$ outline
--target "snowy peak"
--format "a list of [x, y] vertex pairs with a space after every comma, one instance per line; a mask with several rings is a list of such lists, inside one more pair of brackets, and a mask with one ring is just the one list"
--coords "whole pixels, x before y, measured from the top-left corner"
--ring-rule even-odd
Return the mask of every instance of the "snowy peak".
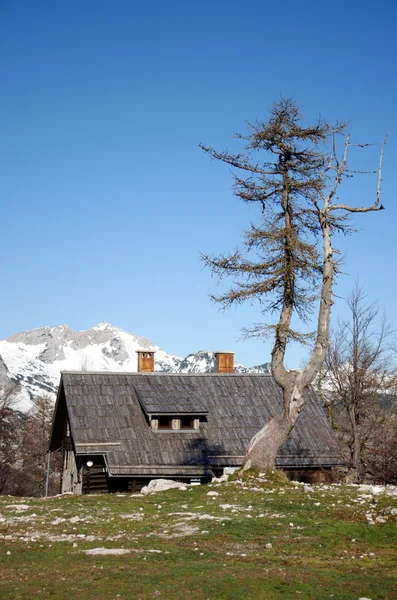
[[184, 359], [182, 361], [179, 366], [178, 372], [185, 373], [198, 373], [213, 372], [214, 368], [214, 353], [205, 350], [201, 350], [196, 353], [190, 354]]
[[102, 331], [112, 327], [108, 322], [104, 321], [105, 322], [98, 323], [97, 325], [93, 326], [91, 330], [95, 330]]

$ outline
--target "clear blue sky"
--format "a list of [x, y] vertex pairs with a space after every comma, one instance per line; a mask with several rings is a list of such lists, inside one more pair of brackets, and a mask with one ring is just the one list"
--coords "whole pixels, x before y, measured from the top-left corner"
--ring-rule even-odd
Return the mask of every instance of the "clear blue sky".
[[[221, 314], [207, 297], [216, 285], [199, 260], [199, 253], [232, 250], [255, 213], [232, 195], [230, 170], [209, 158], [197, 147], [202, 142], [223, 150], [232, 144], [230, 135], [245, 128], [245, 120], [266, 117], [266, 111], [280, 94], [295, 97], [310, 121], [322, 115], [328, 120], [349, 119], [356, 141], [378, 141], [391, 129], [384, 162], [383, 201], [387, 210], [357, 218], [358, 233], [340, 243], [347, 256], [336, 293], [345, 297], [358, 275], [371, 300], [377, 299], [395, 323], [397, 210], [393, 180], [397, 158], [396, 95], [397, 9], [394, 0], [272, 3], [258, 0], [140, 2], [91, 0], [62, 2], [0, 0], [0, 131], [1, 255], [0, 340], [25, 329], [65, 323], [75, 329], [85, 329], [103, 320], [153, 340], [167, 351], [184, 355], [203, 348], [236, 350], [236, 359], [245, 364], [256, 364], [269, 359], [270, 345], [258, 341], [238, 342], [240, 328], [261, 319], [257, 308], [249, 306]], [[377, 182], [366, 178], [347, 188], [343, 198], [355, 202], [372, 202]], [[295, 347], [289, 357], [290, 366], [299, 366], [301, 351]], [[343, 312], [341, 300], [334, 306], [334, 316]]]

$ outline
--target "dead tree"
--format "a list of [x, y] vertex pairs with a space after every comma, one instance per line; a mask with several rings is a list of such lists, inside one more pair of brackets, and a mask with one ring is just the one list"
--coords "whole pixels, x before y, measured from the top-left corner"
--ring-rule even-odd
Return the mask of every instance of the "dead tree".
[[[245, 142], [245, 154], [218, 152], [211, 147], [201, 145], [202, 149], [212, 157], [230, 165], [233, 171], [235, 195], [246, 202], [258, 204], [261, 209], [261, 221], [246, 232], [244, 243], [245, 250], [257, 255], [252, 261], [243, 250], [216, 257], [204, 254], [203, 259], [216, 276], [233, 276], [233, 285], [226, 293], [211, 297], [225, 307], [248, 301], [258, 300], [264, 313], [279, 313], [276, 324], [258, 325], [248, 331], [252, 335], [274, 334], [271, 367], [273, 377], [283, 391], [283, 410], [268, 422], [251, 440], [245, 458], [245, 466], [266, 470], [274, 466], [278, 452], [292, 430], [298, 417], [304, 406], [304, 391], [319, 373], [327, 348], [333, 284], [337, 263], [332, 242], [335, 233], [349, 230], [348, 216], [352, 213], [362, 213], [384, 209], [380, 202], [383, 149], [381, 150], [375, 201], [369, 206], [353, 206], [339, 202], [336, 194], [344, 177], [354, 177], [354, 172], [348, 168], [348, 153], [352, 145], [350, 133], [345, 137], [343, 155], [338, 159], [337, 141], [347, 128], [345, 123], [331, 125], [321, 119], [312, 126], [305, 126], [297, 104], [292, 100], [283, 98], [273, 105], [267, 122], [256, 121], [249, 125], [248, 134], [236, 136]], [[288, 340], [307, 341], [307, 336], [290, 328], [294, 312], [306, 323], [318, 299], [318, 316], [313, 348], [307, 365], [301, 370], [287, 370], [284, 361]]]

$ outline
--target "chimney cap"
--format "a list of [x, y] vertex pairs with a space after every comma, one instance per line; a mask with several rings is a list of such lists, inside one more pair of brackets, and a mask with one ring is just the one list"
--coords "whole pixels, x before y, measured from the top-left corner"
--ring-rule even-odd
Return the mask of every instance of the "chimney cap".
[[217, 351], [212, 352], [215, 354], [235, 354], [235, 352], [234, 351], [224, 350], [219, 350]]
[[153, 349], [139, 349], [134, 352], [139, 353], [154, 353], [157, 351]]

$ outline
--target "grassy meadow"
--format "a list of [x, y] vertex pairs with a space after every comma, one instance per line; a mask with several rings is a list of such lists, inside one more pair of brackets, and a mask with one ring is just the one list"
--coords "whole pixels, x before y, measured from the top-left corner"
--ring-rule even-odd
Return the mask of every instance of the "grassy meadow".
[[0, 497], [0, 599], [22, 599], [141, 600], [152, 598], [201, 600], [298, 599], [397, 599], [397, 495], [373, 494], [374, 490], [352, 486], [314, 486], [289, 483], [278, 475], [272, 480], [250, 473], [232, 476], [229, 482], [190, 487], [186, 491], [172, 490], [150, 495], [127, 495], [65, 496], [43, 499]]

